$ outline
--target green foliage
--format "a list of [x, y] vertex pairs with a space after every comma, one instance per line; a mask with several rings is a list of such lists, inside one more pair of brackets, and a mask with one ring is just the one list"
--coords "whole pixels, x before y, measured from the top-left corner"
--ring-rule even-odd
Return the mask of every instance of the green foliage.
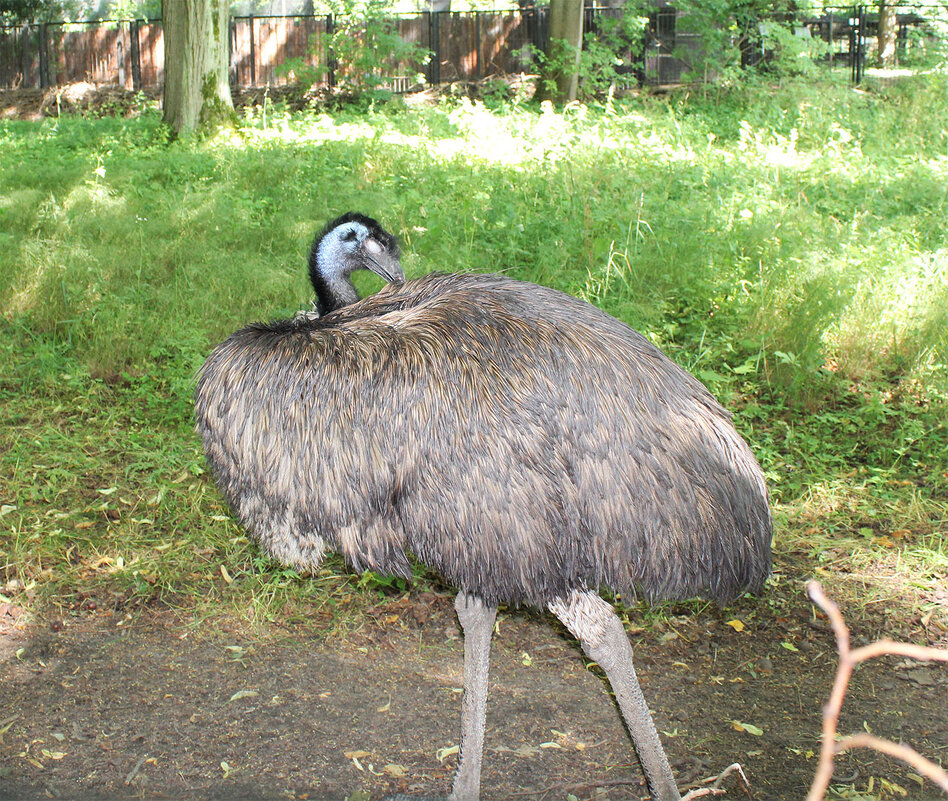
[[934, 6], [925, 9], [926, 24], [908, 29], [905, 48], [898, 53], [899, 66], [910, 67], [920, 70], [945, 71], [948, 67], [948, 9]]
[[629, 80], [622, 71], [623, 67], [631, 69], [641, 57], [644, 31], [648, 23], [646, 7], [638, 3], [628, 2], [617, 17], [603, 14], [598, 17], [598, 30], [585, 32], [577, 68], [576, 49], [565, 40], [552, 40], [546, 53], [530, 45], [523, 47], [521, 58], [535, 62], [541, 76], [541, 88], [548, 95], [556, 93], [556, 75], [578, 73], [580, 99], [589, 99], [602, 96], [624, 80]]
[[782, 76], [814, 74], [817, 60], [828, 52], [828, 46], [819, 39], [811, 38], [806, 30], [795, 28], [793, 20], [800, 15], [796, 4], [785, 0], [714, 0], [707, 2], [696, 0], [681, 0], [675, 7], [682, 13], [677, 22], [677, 30], [697, 36], [698, 45], [678, 46], [675, 53], [689, 68], [685, 76], [697, 81], [709, 79], [717, 84], [726, 86], [741, 82], [759, 70]]
[[[333, 7], [334, 30], [330, 33], [315, 35], [311, 41], [311, 58], [307, 61], [328, 62], [331, 58], [336, 64], [334, 71], [337, 86], [346, 91], [374, 99], [386, 98], [392, 94], [387, 87], [394, 77], [405, 76], [407, 71], [413, 84], [424, 83], [424, 75], [419, 71], [430, 60], [430, 52], [421, 46], [403, 39], [397, 32], [396, 19], [390, 14], [390, 4], [382, 0], [335, 0]], [[286, 61], [277, 71], [291, 76], [303, 86], [311, 86], [324, 78], [331, 68], [327, 62], [314, 67], [301, 57]]]
[[0, 0], [0, 24], [11, 25], [40, 22], [57, 21], [63, 18], [62, 15], [76, 3], [65, 3], [61, 0]]
[[[489, 108], [470, 100], [333, 113], [248, 112], [242, 129], [202, 141], [169, 141], [156, 111], [128, 120], [64, 117], [33, 123], [0, 121], [0, 472], [0, 591], [12, 578], [34, 588], [39, 601], [69, 600], [78, 592], [119, 593], [131, 603], [229, 606], [255, 621], [328, 599], [345, 569], [337, 559], [312, 583], [270, 562], [248, 543], [209, 481], [192, 427], [190, 405], [192, 376], [213, 344], [247, 321], [287, 316], [310, 302], [304, 263], [311, 237], [327, 218], [353, 208], [375, 215], [400, 236], [409, 276], [436, 270], [498, 270], [583, 297], [637, 328], [703, 381], [730, 407], [766, 469], [779, 519], [778, 553], [803, 549], [811, 566], [841, 543], [869, 562], [895, 552], [917, 582], [946, 559], [940, 534], [948, 509], [948, 286], [946, 77], [935, 73], [882, 88], [808, 79], [753, 80], [710, 96], [689, 92], [570, 106], [561, 112], [521, 102]], [[401, 591], [404, 586], [367, 576], [362, 591]], [[883, 543], [893, 530], [901, 533], [896, 552]], [[362, 292], [376, 291], [379, 279], [363, 276]]]

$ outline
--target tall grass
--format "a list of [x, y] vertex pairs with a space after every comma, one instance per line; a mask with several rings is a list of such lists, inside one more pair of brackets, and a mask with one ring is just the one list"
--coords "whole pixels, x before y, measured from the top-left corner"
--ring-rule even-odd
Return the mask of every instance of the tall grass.
[[[7, 575], [78, 578], [49, 566], [86, 565], [146, 591], [220, 576], [218, 565], [243, 560], [249, 577], [263, 569], [200, 474], [202, 462], [190, 426], [190, 383], [209, 347], [243, 322], [290, 314], [310, 301], [304, 265], [311, 236], [326, 219], [353, 208], [376, 216], [401, 237], [409, 276], [436, 270], [498, 270], [584, 297], [646, 333], [741, 412], [739, 419], [769, 471], [777, 501], [801, 504], [821, 480], [835, 487], [854, 468], [889, 492], [906, 480], [925, 497], [930, 530], [944, 514], [948, 440], [943, 424], [948, 356], [948, 95], [944, 79], [929, 75], [889, 88], [857, 90], [843, 84], [752, 84], [737, 92], [640, 98], [562, 111], [516, 104], [493, 110], [466, 100], [413, 108], [397, 103], [368, 112], [247, 114], [243, 130], [202, 143], [169, 142], [153, 113], [131, 120], [68, 118], [0, 123], [0, 395], [4, 484], [2, 501]], [[845, 518], [876, 517], [897, 514], [870, 503]]]
[[4, 125], [3, 234], [0, 276], [3, 315], [68, 342], [96, 373], [147, 364], [157, 343], [183, 340], [205, 347], [241, 320], [287, 312], [307, 301], [303, 266], [307, 243], [318, 224], [341, 209], [358, 208], [377, 214], [406, 240], [410, 270], [497, 269], [584, 295], [660, 337], [671, 312], [709, 312], [701, 327], [730, 326], [811, 372], [829, 359], [846, 371], [909, 374], [945, 362], [945, 226], [947, 169], [944, 110], [936, 104], [938, 86], [922, 85], [875, 94], [827, 84], [814, 92], [759, 86], [709, 101], [685, 96], [561, 113], [518, 107], [497, 113], [469, 104], [338, 117], [270, 115], [266, 130], [255, 119], [243, 135], [199, 145], [166, 145], [154, 117], [129, 121], [72, 119]]

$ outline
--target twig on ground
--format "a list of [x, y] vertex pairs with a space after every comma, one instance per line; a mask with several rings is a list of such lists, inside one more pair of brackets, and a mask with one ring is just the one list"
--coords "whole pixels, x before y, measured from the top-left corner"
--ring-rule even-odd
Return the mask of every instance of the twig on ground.
[[143, 755], [125, 778], [125, 784], [130, 785], [138, 774], [147, 758], [147, 755]]
[[823, 710], [822, 743], [818, 767], [806, 801], [820, 801], [824, 798], [833, 774], [835, 755], [856, 747], [871, 748], [904, 761], [948, 793], [948, 772], [920, 755], [909, 747], [866, 734], [858, 734], [836, 741], [837, 729], [842, 705], [852, 672], [857, 664], [868, 659], [885, 654], [905, 656], [921, 660], [948, 661], [948, 651], [886, 640], [880, 640], [856, 649], [850, 649], [849, 630], [837, 605], [828, 598], [818, 582], [810, 581], [807, 586], [809, 597], [827, 614], [837, 641], [839, 664], [830, 697]]
[[711, 784], [711, 787], [697, 788], [690, 791], [683, 796], [681, 801], [693, 801], [693, 799], [710, 795], [719, 795], [727, 793], [721, 787], [724, 780], [732, 773], [737, 772], [742, 780], [745, 790], [750, 798], [754, 798], [750, 783], [745, 774], [742, 767], [739, 763], [734, 763], [729, 766], [717, 776], [704, 780], [703, 784]]

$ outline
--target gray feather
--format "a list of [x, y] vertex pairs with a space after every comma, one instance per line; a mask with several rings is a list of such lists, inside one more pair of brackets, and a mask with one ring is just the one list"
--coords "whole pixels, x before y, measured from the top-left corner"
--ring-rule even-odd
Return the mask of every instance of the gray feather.
[[307, 571], [316, 568], [327, 547], [342, 553], [354, 569], [410, 577], [409, 553], [459, 588], [490, 603], [527, 604], [540, 607], [575, 590], [605, 588], [654, 600], [703, 596], [722, 602], [761, 586], [769, 573], [771, 526], [764, 477], [752, 453], [707, 389], [631, 328], [585, 302], [557, 291], [495, 275], [432, 275], [397, 286], [325, 315], [244, 327], [213, 351], [200, 373], [196, 394], [197, 427], [219, 486], [245, 526], [275, 558]]

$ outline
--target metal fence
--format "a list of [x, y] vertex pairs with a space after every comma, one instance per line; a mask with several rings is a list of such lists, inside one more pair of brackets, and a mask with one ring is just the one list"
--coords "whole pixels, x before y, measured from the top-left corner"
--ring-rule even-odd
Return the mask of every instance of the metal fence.
[[[0, 88], [46, 87], [83, 81], [135, 90], [161, 86], [165, 61], [161, 20], [116, 22], [54, 23], [0, 28]], [[476, 80], [494, 75], [515, 74], [532, 68], [523, 50], [526, 44], [544, 50], [548, 35], [547, 8], [526, 8], [502, 12], [424, 12], [395, 19], [396, 30], [403, 38], [433, 53], [428, 65], [395, 64], [393, 89], [407, 89], [412, 75], [423, 69], [429, 84]], [[277, 69], [289, 59], [300, 58], [309, 66], [325, 68], [323, 82], [331, 87], [336, 79], [330, 55], [322, 46], [322, 35], [333, 32], [333, 16], [307, 16], [277, 17], [233, 17], [230, 24], [231, 80], [236, 88], [286, 84], [288, 78]], [[674, 7], [659, 7], [650, 16], [643, 40], [627, 43], [631, 64], [625, 68], [629, 83], [672, 86], [690, 78], [705, 46], [699, 34], [688, 31]], [[827, 10], [820, 18], [802, 18], [791, 23], [797, 30], [829, 42], [828, 65], [850, 67], [854, 82], [861, 80], [876, 20], [861, 6]], [[898, 40], [904, 49], [910, 29], [926, 25], [925, 17], [914, 10], [898, 14]], [[587, 8], [586, 30], [595, 33], [602, 19], [621, 11]], [[742, 49], [742, 63], [748, 64], [768, 57], [763, 50], [750, 59]]]

